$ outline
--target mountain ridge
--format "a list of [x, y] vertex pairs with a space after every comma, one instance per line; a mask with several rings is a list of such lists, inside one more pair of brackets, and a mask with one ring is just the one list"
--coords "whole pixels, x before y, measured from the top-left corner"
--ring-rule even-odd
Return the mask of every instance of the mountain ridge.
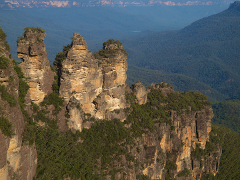
[[129, 58], [129, 64], [141, 67], [147, 67], [153, 70], [157, 70], [164, 73], [172, 73], [183, 74], [193, 78], [210, 86], [221, 93], [227, 95], [229, 98], [237, 96], [240, 85], [239, 78], [239, 47], [238, 43], [240, 36], [237, 29], [239, 28], [240, 17], [240, 13], [236, 5], [233, 3], [230, 8], [220, 13], [202, 19], [195, 22], [179, 31], [160, 32], [149, 35], [145, 37], [133, 40], [125, 40], [123, 41], [130, 55]]
[[11, 8], [9, 9], [22, 8], [45, 7], [65, 7], [67, 8], [75, 6], [76, 7], [86, 7], [105, 6], [109, 6], [113, 7], [116, 6], [120, 7], [133, 6], [156, 6], [160, 5], [171, 6], [184, 6], [209, 5], [224, 4], [228, 4], [232, 1], [223, 1], [219, 2], [213, 1], [208, 1], [204, 0], [198, 1], [189, 1], [185, 0], [177, 1], [160, 1], [156, 0], [152, 1], [133, 1], [121, 0], [123, 1], [115, 0], [103, 0], [99, 1], [95, 0], [96, 1], [90, 1], [86, 0], [81, 2], [72, 0], [70, 1], [60, 1], [62, 0], [56, 1], [46, 1], [34, 0], [30, 1], [18, 0], [5, 0], [0, 1], [0, 7]]

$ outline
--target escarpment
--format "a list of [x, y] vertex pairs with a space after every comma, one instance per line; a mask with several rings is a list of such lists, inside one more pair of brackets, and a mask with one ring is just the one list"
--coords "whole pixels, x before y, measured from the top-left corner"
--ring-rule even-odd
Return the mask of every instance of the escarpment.
[[14, 66], [5, 45], [1, 52], [0, 67], [1, 89], [0, 104], [1, 120], [6, 120], [8, 131], [1, 129], [0, 138], [1, 145], [0, 150], [1, 154], [0, 163], [0, 179], [12, 179], [16, 177], [20, 179], [77, 179], [129, 179], [133, 180], [140, 179], [157, 179], [200, 180], [203, 174], [211, 174], [215, 176], [218, 172], [221, 154], [221, 148], [216, 140], [218, 136], [211, 131], [211, 121], [213, 113], [210, 103], [204, 95], [194, 92], [175, 92], [173, 87], [166, 83], [153, 83], [146, 88], [141, 82], [137, 82], [129, 88], [126, 82], [127, 60], [127, 54], [120, 42], [112, 39], [105, 42], [102, 49], [92, 54], [88, 49], [86, 42], [79, 33], [74, 33], [71, 44], [64, 47], [63, 51], [57, 54], [54, 64], [55, 73], [51, 70], [47, 57], [43, 40], [46, 34], [39, 28], [27, 28], [25, 33], [18, 39], [18, 52], [23, 61], [18, 66]]
[[44, 39], [46, 35], [44, 31], [39, 28], [25, 28], [25, 31], [21, 37], [17, 41], [17, 47], [18, 57], [24, 60], [19, 66], [21, 68], [24, 75], [29, 86], [29, 92], [28, 96], [30, 96], [30, 100], [37, 104], [43, 101], [44, 97], [52, 92], [52, 86], [54, 79], [54, 74], [51, 70], [49, 62], [47, 58], [47, 54]]
[[6, 35], [0, 27], [0, 180], [21, 179], [32, 180], [35, 174], [37, 165], [37, 153], [36, 149], [35, 144], [31, 146], [27, 144], [23, 143], [23, 133], [25, 129], [25, 124], [23, 115], [19, 103], [19, 98], [22, 92], [20, 89], [22, 85], [19, 81], [18, 76], [14, 69], [15, 64], [11, 56], [10, 52], [10, 48], [5, 40]]

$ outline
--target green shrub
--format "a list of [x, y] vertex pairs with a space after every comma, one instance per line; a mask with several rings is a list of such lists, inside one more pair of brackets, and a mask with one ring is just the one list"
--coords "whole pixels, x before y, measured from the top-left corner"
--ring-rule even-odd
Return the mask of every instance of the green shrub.
[[171, 161], [167, 160], [165, 167], [166, 170], [176, 170], [177, 168], [177, 167], [176, 163], [175, 163]]
[[152, 178], [150, 178], [146, 175], [140, 175], [140, 174], [136, 176], [136, 179], [139, 180], [150, 180]]
[[34, 124], [26, 124], [25, 127], [23, 135], [23, 142], [29, 142], [29, 145], [33, 145], [34, 141], [35, 143], [36, 136], [36, 132], [35, 134], [36, 129], [36, 125]]
[[6, 49], [6, 50], [10, 52], [11, 48], [8, 43], [8, 41], [6, 41], [5, 40], [4, 45]]
[[28, 91], [29, 87], [29, 86], [23, 79], [19, 79], [19, 101], [22, 103], [26, 102], [25, 101], [25, 97]]
[[5, 40], [7, 36], [4, 32], [0, 26], [0, 39], [1, 41], [5, 41]]
[[115, 57], [117, 52], [121, 51], [123, 53], [127, 56], [128, 56], [128, 54], [125, 49], [122, 48], [122, 44], [119, 40], [115, 41], [114, 39], [109, 39], [109, 40], [103, 43], [103, 45], [104, 47], [109, 45], [112, 44], [116, 44], [118, 48], [116, 49], [100, 49], [99, 51], [95, 51], [94, 53], [94, 57], [97, 59], [107, 58], [111, 58]]
[[25, 78], [25, 77], [20, 67], [18, 66], [14, 66], [14, 70], [15, 70], [19, 78]]
[[184, 170], [179, 172], [177, 176], [180, 177], [184, 176], [187, 177], [190, 175], [190, 170], [186, 168], [184, 168]]
[[53, 93], [49, 95], [44, 98], [43, 102], [41, 102], [41, 104], [42, 106], [47, 105], [51, 105], [51, 104], [55, 107], [54, 114], [56, 115], [61, 111], [61, 107], [59, 106], [62, 106], [64, 101], [63, 98], [59, 97], [60, 96], [56, 93]]
[[41, 33], [45, 33], [45, 30], [43, 30], [39, 27], [27, 27], [23, 29], [25, 30], [25, 32], [29, 31], [30, 30], [33, 32]]
[[9, 121], [6, 117], [1, 116], [0, 119], [0, 128], [3, 134], [9, 137], [12, 137], [10, 136], [15, 135], [12, 131], [11, 128], [12, 130], [12, 123], [10, 122]]
[[1, 56], [0, 59], [0, 69], [6, 69], [8, 67], [9, 63], [9, 59], [4, 56]]
[[16, 101], [14, 95], [11, 94], [7, 92], [5, 85], [0, 85], [1, 98], [9, 103], [10, 107], [12, 107], [16, 106]]

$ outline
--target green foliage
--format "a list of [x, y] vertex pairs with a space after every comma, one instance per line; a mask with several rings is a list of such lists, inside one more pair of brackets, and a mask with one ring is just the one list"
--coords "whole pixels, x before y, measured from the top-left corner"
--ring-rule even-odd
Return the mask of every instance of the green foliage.
[[41, 104], [42, 106], [46, 105], [50, 105], [52, 104], [55, 108], [54, 113], [52, 113], [56, 115], [61, 111], [61, 107], [59, 106], [62, 106], [64, 101], [63, 98], [59, 97], [60, 96], [56, 93], [51, 93], [50, 95], [46, 96]]
[[[62, 179], [65, 177], [69, 176], [75, 179], [81, 178], [84, 179], [100, 179], [107, 174], [106, 170], [110, 167], [116, 170], [109, 172], [114, 174], [118, 171], [112, 163], [112, 159], [116, 159], [118, 161], [121, 155], [126, 154], [127, 150], [124, 144], [131, 141], [129, 131], [120, 120], [114, 119], [116, 120], [108, 121], [103, 120], [95, 123], [93, 125], [90, 129], [85, 129], [81, 132], [77, 131], [74, 135], [71, 131], [64, 133], [56, 129], [37, 127], [36, 134], [36, 144], [38, 155], [38, 165], [36, 175], [37, 179], [42, 179], [43, 177], [47, 179]], [[101, 164], [101, 168], [99, 168], [98, 159], [100, 158]], [[81, 143], [76, 142], [79, 138], [84, 142]], [[129, 154], [128, 158], [132, 161], [132, 157]]]
[[166, 170], [176, 170], [177, 168], [177, 167], [176, 163], [173, 162], [169, 160], [167, 160], [165, 167]]
[[[104, 48], [94, 52], [94, 55], [96, 59], [108, 58], [112, 58], [116, 56], [116, 52], [117, 54], [120, 50], [120, 52], [124, 53], [124, 55], [128, 56], [128, 55], [125, 49], [122, 48], [122, 44], [119, 40], [115, 41], [114, 39], [110, 39], [102, 44]], [[117, 48], [111, 49], [113, 48], [106, 48], [104, 47], [108, 46], [112, 44], [116, 44]]]
[[20, 103], [24, 103], [25, 101], [25, 97], [29, 88], [29, 85], [21, 78], [19, 78], [19, 101]]
[[164, 81], [169, 83], [173, 85], [175, 90], [179, 90], [183, 92], [186, 91], [193, 91], [200, 92], [203, 94], [207, 95], [208, 99], [212, 102], [217, 101], [215, 100], [221, 101], [229, 97], [225, 95], [216, 90], [215, 89], [215, 88], [208, 85], [196, 79], [187, 76], [182, 74], [174, 73], [167, 73], [160, 71], [159, 71], [133, 66], [129, 63], [127, 74], [127, 83], [130, 85], [139, 80], [144, 84], [147, 86], [155, 82], [162, 82]]
[[62, 62], [66, 59], [68, 51], [70, 50], [72, 46], [69, 44], [67, 46], [63, 46], [63, 52], [59, 52], [56, 56], [55, 61], [54, 60], [53, 64], [55, 67], [60, 68], [62, 66]]
[[[218, 136], [215, 136], [214, 140], [221, 145], [222, 149], [222, 153], [219, 166], [219, 170], [216, 176], [214, 176], [211, 174], [204, 174], [201, 179], [202, 180], [217, 180], [221, 179], [225, 180], [234, 179], [239, 179], [240, 177], [239, 168], [240, 170], [240, 158], [239, 160], [240, 152], [240, 135], [233, 131], [229, 129], [223, 127], [219, 125], [213, 125], [212, 128], [212, 133]], [[212, 139], [214, 138], [210, 136], [211, 140]]]
[[52, 88], [53, 92], [57, 94], [59, 93], [59, 78], [56, 74], [56, 76], [54, 76], [54, 80], [55, 80], [53, 83]]
[[30, 30], [34, 33], [36, 32], [39, 33], [45, 33], [45, 30], [43, 30], [39, 27], [28, 27], [24, 28], [25, 31], [26, 32]]
[[219, 102], [214, 103], [213, 106], [214, 117], [212, 120], [213, 123], [219, 124], [231, 129], [240, 134], [240, 100], [234, 99], [236, 100], [230, 100]]
[[115, 41], [114, 39], [110, 39], [106, 41], [103, 43], [104, 48], [105, 46], [109, 46], [111, 44], [116, 44], [118, 47], [118, 49], [121, 45], [122, 47], [122, 44], [119, 40]]
[[5, 40], [7, 36], [4, 32], [0, 26], [0, 41], [5, 41]]
[[12, 107], [16, 106], [16, 100], [14, 96], [14, 95], [11, 94], [7, 92], [5, 85], [0, 85], [1, 98], [9, 103], [10, 107]]
[[0, 59], [0, 69], [6, 69], [8, 67], [9, 63], [9, 59], [4, 56], [1, 56]]
[[150, 180], [152, 178], [150, 178], [146, 175], [142, 175], [138, 174], [136, 177], [137, 180]]
[[3, 134], [9, 137], [12, 137], [10, 136], [15, 135], [12, 131], [12, 123], [10, 122], [9, 121], [6, 117], [1, 116], [0, 119], [0, 128]]
[[[238, 33], [236, 33], [240, 27], [239, 10], [229, 9], [220, 13], [201, 19], [178, 31], [160, 32], [152, 33], [152, 34], [131, 40], [125, 40], [123, 43], [130, 55], [129, 55], [128, 60], [129, 64], [141, 67], [147, 67], [153, 70], [157, 70], [167, 74], [168, 73], [172, 73], [183, 74], [209, 86], [222, 94], [228, 98], [233, 98], [239, 95], [240, 85], [240, 66], [236, 65], [239, 61], [239, 43], [240, 37]], [[135, 76], [139, 76], [139, 74], [135, 74]]]
[[179, 172], [177, 176], [180, 177], [184, 176], [187, 177], [190, 175], [190, 170], [189, 170], [186, 168], [184, 168], [184, 170]]
[[27, 142], [30, 144], [28, 145], [33, 145], [36, 139], [36, 126], [33, 122], [32, 124], [26, 124], [25, 127], [23, 135], [23, 142]]
[[195, 158], [200, 162], [202, 157], [206, 155], [206, 151], [204, 149], [200, 148], [200, 144], [196, 144], [196, 146], [194, 150], [192, 150], [191, 155], [192, 160], [194, 158]]
[[19, 78], [25, 78], [23, 72], [22, 72], [20, 67], [18, 66], [14, 66], [14, 70], [15, 70]]

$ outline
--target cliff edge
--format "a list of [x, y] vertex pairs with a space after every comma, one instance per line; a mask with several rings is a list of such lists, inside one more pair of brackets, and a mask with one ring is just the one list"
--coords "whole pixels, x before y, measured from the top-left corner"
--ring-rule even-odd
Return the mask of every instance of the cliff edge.
[[211, 104], [204, 95], [194, 92], [175, 92], [173, 87], [167, 83], [153, 83], [147, 88], [139, 81], [129, 88], [126, 82], [127, 77], [126, 73], [128, 65], [126, 60], [128, 55], [120, 41], [111, 39], [103, 43], [103, 48], [94, 53], [90, 52], [86, 42], [79, 33], [74, 33], [71, 44], [64, 47], [63, 52], [57, 53], [53, 70], [48, 61], [44, 42], [45, 32], [39, 28], [26, 28], [24, 33], [18, 40], [18, 56], [24, 60], [18, 66], [14, 64], [9, 52], [9, 47], [5, 41], [5, 35], [2, 39], [0, 62], [0, 95], [1, 128], [0, 139], [1, 145], [0, 178], [5, 179], [31, 179], [36, 178], [45, 179], [129, 179], [133, 180], [140, 179], [159, 179], [200, 180], [203, 174], [211, 174], [215, 176], [218, 172], [222, 151], [217, 141], [217, 135], [211, 132], [211, 120], [213, 116]]

